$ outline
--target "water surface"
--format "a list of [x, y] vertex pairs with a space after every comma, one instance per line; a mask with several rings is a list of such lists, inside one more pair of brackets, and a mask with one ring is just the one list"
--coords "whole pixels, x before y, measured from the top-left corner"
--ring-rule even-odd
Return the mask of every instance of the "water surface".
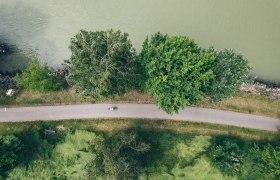
[[261, 77], [269, 80], [280, 81], [280, 52], [279, 48], [280, 36], [280, 0], [158, 0], [58, 0], [26, 0], [22, 1], [18, 0], [0, 0], [0, 39], [5, 39], [6, 42], [16, 46], [23, 52], [28, 55], [36, 56], [52, 66], [59, 66], [64, 60], [69, 58], [70, 53], [68, 49], [70, 38], [74, 36], [80, 29], [93, 30], [102, 30], [111, 28], [118, 29], [129, 33], [134, 46], [139, 51], [145, 37], [158, 31], [175, 35], [188, 35], [201, 45], [206, 48], [213, 45], [218, 49], [225, 48], [232, 48], [241, 53], [248, 58], [250, 63], [253, 68], [253, 73]]

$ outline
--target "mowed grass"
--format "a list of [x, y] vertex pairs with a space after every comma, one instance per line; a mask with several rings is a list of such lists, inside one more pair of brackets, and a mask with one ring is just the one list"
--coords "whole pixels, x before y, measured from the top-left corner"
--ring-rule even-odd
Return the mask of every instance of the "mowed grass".
[[[160, 139], [158, 144], [163, 146], [164, 156], [162, 157], [164, 166], [162, 166], [161, 171], [157, 171], [140, 175], [140, 179], [149, 179], [153, 180], [162, 179], [170, 180], [175, 179], [181, 180], [188, 179], [234, 179], [238, 179], [233, 176], [228, 176], [223, 174], [216, 168], [212, 165], [210, 160], [205, 154], [207, 153], [207, 149], [211, 146], [211, 142], [212, 136], [207, 136], [197, 135], [190, 137], [178, 136], [170, 135], [172, 134], [163, 133]], [[172, 138], [176, 138], [174, 145], [166, 142]], [[170, 168], [166, 167], [169, 164], [173, 164]]]
[[260, 140], [264, 140], [269, 141], [274, 140], [279, 137], [279, 133], [272, 132], [266, 131], [243, 128], [232, 126], [221, 125], [206, 123], [189, 122], [181, 121], [165, 120], [131, 119], [86, 119], [82, 120], [74, 120], [52, 121], [13, 122], [0, 123], [0, 135], [15, 134], [19, 134], [25, 131], [35, 131], [43, 128], [50, 129], [54, 129], [57, 125], [62, 125], [69, 129], [76, 129], [92, 131], [99, 131], [104, 132], [110, 134], [116, 131], [125, 130], [132, 128], [139, 128], [147, 130], [158, 131], [167, 131], [179, 133], [197, 134], [204, 135], [216, 135], [231, 136], [248, 139]]
[[93, 141], [96, 137], [94, 133], [85, 131], [76, 131], [73, 133], [68, 133], [64, 140], [64, 142], [60, 143], [48, 152], [49, 156], [35, 159], [28, 163], [28, 169], [22, 164], [13, 169], [9, 176], [11, 176], [7, 179], [27, 179], [25, 180], [34, 179], [68, 179], [67, 177], [74, 179], [87, 179], [87, 172], [85, 166], [90, 162], [94, 160], [95, 155], [89, 152], [89, 142]]
[[[158, 155], [153, 153], [158, 149], [151, 149], [152, 153], [148, 155], [155, 160], [149, 163], [155, 165], [151, 168], [149, 164], [141, 169], [141, 173], [139, 175], [139, 179], [149, 179], [153, 180], [162, 179], [229, 179], [236, 179], [236, 177], [224, 175], [221, 171], [212, 165], [210, 159], [205, 154], [211, 143], [211, 136], [191, 136], [185, 135], [181, 136], [177, 134], [171, 134], [167, 132], [161, 132], [159, 133], [153, 133], [155, 140], [147, 141], [153, 144], [160, 146], [159, 148], [163, 156], [159, 159]], [[28, 163], [28, 169], [24, 165], [20, 165], [13, 169], [9, 174], [9, 179], [34, 179], [38, 178], [51, 179], [67, 179], [71, 177], [71, 179], [88, 179], [86, 168], [88, 163], [95, 160], [95, 156], [94, 152], [89, 151], [89, 142], [94, 142], [94, 140], [97, 136], [96, 133], [82, 130], [77, 130], [72, 133], [67, 133], [64, 141], [56, 145], [51, 151], [49, 156], [44, 158], [35, 159]], [[148, 132], [141, 132], [143, 136], [152, 135]], [[175, 140], [171, 144], [169, 140]], [[149, 158], [144, 156], [144, 159]]]
[[9, 105], [13, 106], [24, 105], [50, 105], [69, 104], [73, 104], [90, 103], [89, 99], [84, 99], [78, 96], [78, 94], [72, 89], [66, 89], [68, 90], [64, 90], [53, 92], [44, 93], [34, 92], [22, 91], [17, 93], [15, 96], [11, 97], [0, 96], [0, 105]]
[[144, 104], [155, 103], [154, 99], [146, 94], [141, 93], [135, 90], [126, 93], [122, 95], [116, 95], [112, 97], [106, 99], [98, 100], [100, 101], [95, 101], [89, 98], [80, 97], [75, 91], [75, 90], [71, 88], [69, 89], [53, 92], [44, 93], [36, 92], [32, 92], [22, 91], [17, 94], [13, 97], [8, 97], [4, 96], [5, 92], [0, 90], [0, 94], [3, 96], [0, 95], [0, 106], [8, 105], [11, 106], [18, 106], [39, 105], [54, 105], [75, 104], [98, 103], [135, 103]]
[[267, 97], [263, 95], [259, 95], [249, 94], [239, 92], [234, 95], [226, 100], [216, 103], [210, 103], [209, 101], [205, 101], [197, 105], [200, 107], [219, 109], [246, 113], [258, 115], [261, 115], [280, 119], [280, 100], [276, 100], [270, 99]]
[[[129, 103], [148, 104], [155, 103], [154, 98], [144, 93], [140, 93], [139, 91], [135, 90], [126, 93], [122, 95], [116, 95], [112, 97], [105, 99], [100, 100], [95, 102], [89, 98], [83, 98], [78, 95], [74, 90], [70, 88], [70, 89], [58, 91], [57, 92], [41, 93], [28, 92], [24, 91], [20, 92], [14, 97], [7, 97], [2, 95], [6, 92], [0, 92], [0, 106], [17, 106], [40, 105], [52, 105], [75, 104], [98, 103]], [[239, 92], [234, 95], [226, 100], [216, 103], [212, 103], [206, 100], [194, 106], [200, 107], [218, 109], [233, 111], [252, 114], [259, 115], [276, 118], [280, 118], [280, 100], [273, 100], [263, 95], [246, 94], [246, 93]]]
[[[135, 159], [142, 164], [138, 179], [149, 179], [153, 180], [162, 179], [216, 179], [239, 179], [237, 174], [231, 175], [223, 171], [211, 159], [211, 149], [221, 138], [231, 142], [240, 141], [245, 145], [241, 152], [246, 155], [250, 153], [249, 149], [255, 144], [265, 144], [270, 143], [274, 144], [280, 141], [278, 133], [211, 124], [164, 120], [123, 119], [88, 119], [86, 120], [43, 121], [10, 123], [0, 123], [0, 135], [9, 135], [13, 134], [19, 137], [23, 137], [27, 134], [31, 134], [27, 140], [23, 142], [31, 150], [38, 149], [32, 157], [27, 163], [21, 163], [9, 172], [8, 179], [88, 179], [87, 170], [88, 164], [95, 160], [96, 155], [95, 152], [90, 150], [90, 146], [94, 144], [96, 138], [101, 137], [106, 138], [115, 135], [120, 132], [127, 133], [137, 133], [140, 139], [150, 145], [150, 150], [139, 159]], [[65, 132], [58, 132], [53, 137], [46, 137], [43, 133], [45, 129], [54, 129], [59, 125], [65, 126]], [[65, 138], [55, 138], [61, 133], [65, 133], [64, 136], [58, 136]], [[35, 144], [29, 142], [33, 137], [35, 143]], [[55, 139], [55, 143], [50, 144]]]

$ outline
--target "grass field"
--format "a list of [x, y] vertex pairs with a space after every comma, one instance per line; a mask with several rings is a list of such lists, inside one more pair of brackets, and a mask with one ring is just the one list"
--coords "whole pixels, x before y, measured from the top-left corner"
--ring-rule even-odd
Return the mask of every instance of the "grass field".
[[259, 95], [249, 94], [239, 92], [235, 94], [235, 95], [228, 99], [218, 103], [210, 103], [206, 101], [199, 104], [198, 105], [198, 106], [203, 107], [210, 108], [227, 110], [246, 113], [251, 114], [269, 116], [267, 117], [279, 118], [280, 120], [280, 100], [273, 100], [263, 95]]
[[[66, 89], [68, 90], [63, 90], [55, 92], [41, 93], [21, 91], [17, 95], [13, 97], [7, 97], [2, 95], [6, 93], [4, 91], [0, 92], [1, 96], [0, 94], [0, 106], [7, 105], [13, 106], [30, 105], [50, 105], [69, 104], [73, 104], [90, 103], [94, 102], [91, 99], [87, 98], [82, 98], [72, 89]], [[101, 100], [95, 103], [107, 103], [111, 102], [126, 103], [153, 103], [155, 102], [153, 98], [145, 94], [139, 93], [138, 91], [134, 90], [120, 96], [117, 95], [113, 97], [106, 99]]]
[[184, 121], [162, 120], [145, 120], [133, 119], [135, 120], [127, 119], [93, 119], [91, 120], [76, 120], [54, 121], [16, 122], [12, 122], [0, 123], [0, 135], [15, 134], [19, 134], [27, 130], [37, 131], [43, 128], [53, 128], [59, 125], [63, 125], [69, 129], [76, 129], [94, 131], [99, 131], [111, 134], [116, 131], [121, 131], [126, 130], [132, 128], [140, 128], [150, 130], [163, 131], [167, 130], [173, 132], [206, 135], [220, 135], [231, 136], [248, 139], [261, 140], [271, 141], [278, 137], [277, 133], [266, 131], [256, 130], [231, 126], [212, 124], [208, 123], [188, 122]]
[[[42, 122], [0, 123], [0, 135], [9, 135], [13, 134], [20, 138], [24, 144], [25, 152], [24, 157], [29, 157], [28, 161], [26, 160], [10, 170], [7, 179], [90, 179], [87, 174], [88, 163], [96, 160], [96, 154], [90, 148], [98, 137], [109, 138], [121, 132], [128, 134], [132, 132], [136, 134], [142, 141], [150, 145], [150, 150], [146, 153], [141, 155], [139, 159], [135, 159], [139, 164], [139, 171], [137, 175], [138, 179], [240, 179], [240, 177], [247, 180], [247, 172], [251, 169], [246, 166], [246, 162], [249, 162], [250, 149], [255, 145], [260, 147], [265, 146], [269, 143], [275, 146], [279, 146], [279, 134], [271, 132], [202, 123], [182, 122], [163, 120], [146, 120], [106, 119], [97, 119], [95, 120], [81, 120]], [[232, 156], [239, 159], [243, 162], [234, 167], [236, 171], [231, 171], [232, 166], [225, 170], [220, 164], [213, 160], [215, 149], [220, 146], [225, 147], [227, 142], [239, 147], [236, 149], [232, 149], [229, 155], [233, 153], [243, 156]], [[66, 130], [53, 136], [47, 136], [43, 134], [43, 129], [54, 129], [59, 125], [63, 125]]]

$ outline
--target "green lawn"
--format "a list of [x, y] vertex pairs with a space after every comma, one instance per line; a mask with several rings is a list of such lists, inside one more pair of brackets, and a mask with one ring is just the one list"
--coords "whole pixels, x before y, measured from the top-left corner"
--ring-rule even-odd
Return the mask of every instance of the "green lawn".
[[[96, 156], [95, 151], [91, 151], [91, 146], [95, 144], [97, 138], [102, 138], [107, 139], [115, 136], [121, 132], [126, 134], [135, 133], [140, 140], [150, 145], [149, 151], [143, 154], [135, 160], [139, 169], [137, 176], [140, 179], [236, 179], [254, 177], [250, 164], [254, 155], [251, 151], [254, 146], [261, 148], [268, 146], [269, 143], [275, 148], [280, 146], [278, 133], [241, 128], [201, 123], [182, 122], [163, 120], [136, 120], [114, 119], [98, 119], [96, 120], [82, 120], [42, 122], [0, 123], [0, 135], [9, 135], [13, 134], [20, 138], [24, 146], [20, 160], [16, 167], [9, 171], [8, 175], [9, 179], [88, 179], [88, 164], [96, 160]], [[67, 129], [52, 136], [43, 135], [44, 129], [54, 129], [57, 125], [62, 125]], [[229, 157], [234, 159], [238, 159], [238, 163], [226, 158]], [[222, 154], [221, 159], [217, 160], [216, 155]], [[222, 149], [226, 147], [230, 147], [227, 149]], [[280, 171], [280, 163], [278, 169]]]

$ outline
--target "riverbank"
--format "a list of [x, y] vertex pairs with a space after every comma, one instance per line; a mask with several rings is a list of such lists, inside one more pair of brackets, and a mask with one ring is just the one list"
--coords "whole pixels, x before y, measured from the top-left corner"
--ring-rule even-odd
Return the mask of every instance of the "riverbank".
[[250, 94], [242, 92], [237, 93], [231, 97], [223, 101], [216, 103], [212, 103], [208, 101], [201, 102], [196, 106], [207, 108], [219, 109], [224, 110], [239, 112], [251, 114], [258, 115], [266, 116], [280, 119], [280, 100], [272, 99], [271, 99], [264, 95], [252, 94]]
[[242, 92], [254, 94], [260, 95], [264, 95], [270, 98], [271, 99], [280, 99], [280, 86], [277, 84], [266, 84], [263, 82], [255, 81], [257, 82], [251, 83], [247, 83], [242, 85], [240, 89]]

